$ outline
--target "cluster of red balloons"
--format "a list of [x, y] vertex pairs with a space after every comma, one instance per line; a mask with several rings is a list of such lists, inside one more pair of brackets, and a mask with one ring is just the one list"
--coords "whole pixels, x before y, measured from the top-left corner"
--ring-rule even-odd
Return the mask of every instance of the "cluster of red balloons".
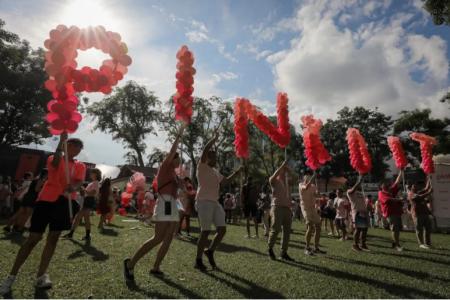
[[369, 173], [372, 167], [371, 158], [367, 148], [367, 145], [363, 137], [360, 133], [358, 129], [354, 128], [349, 128], [347, 131], [347, 137], [348, 146], [350, 154], [350, 162], [352, 167], [361, 175]]
[[305, 149], [306, 165], [313, 170], [316, 170], [325, 164], [326, 162], [331, 161], [331, 157], [321, 141], [320, 136], [320, 130], [322, 126], [322, 120], [316, 119], [311, 115], [301, 117], [303, 128], [303, 138]]
[[176, 56], [178, 60], [177, 66], [176, 79], [177, 79], [176, 84], [177, 93], [173, 97], [175, 108], [175, 116], [176, 120], [181, 120], [187, 123], [190, 123], [193, 112], [192, 108], [193, 104], [193, 99], [192, 95], [194, 90], [193, 86], [194, 82], [194, 76], [196, 72], [195, 68], [192, 67], [194, 62], [194, 58], [193, 53], [189, 50], [187, 46], [183, 45], [177, 53]]
[[[54, 29], [50, 31], [50, 38], [45, 41], [44, 45], [48, 50], [45, 54], [45, 69], [50, 78], [45, 82], [45, 86], [52, 94], [53, 98], [48, 105], [49, 112], [46, 118], [50, 125], [51, 134], [59, 134], [63, 132], [73, 133], [81, 120], [81, 116], [77, 111], [78, 100], [75, 93], [82, 92], [100, 92], [107, 94], [111, 92], [113, 87], [122, 79], [132, 61], [127, 54], [128, 49], [118, 33], [107, 31], [101, 26], [85, 28], [81, 29], [75, 26], [68, 27], [64, 25], [59, 25]], [[99, 70], [88, 67], [77, 69], [77, 49], [84, 50], [95, 48], [111, 55], [111, 59], [105, 60]]]
[[137, 193], [138, 204], [143, 201], [144, 197], [145, 184], [146, 180], [144, 174], [139, 172], [135, 172], [130, 178], [128, 183], [126, 185], [125, 190], [121, 195], [121, 201], [122, 207], [128, 207], [130, 204], [132, 197], [135, 192]]
[[421, 156], [422, 158], [421, 166], [423, 170], [426, 174], [430, 174], [434, 173], [434, 165], [433, 160], [432, 147], [437, 144], [437, 140], [433, 137], [426, 135], [426, 134], [414, 132], [410, 134], [411, 139], [412, 139], [420, 143]]
[[401, 170], [402, 170], [407, 166], [408, 162], [401, 143], [400, 138], [393, 136], [389, 136], [387, 139], [388, 145], [393, 155], [394, 160], [397, 168]]
[[247, 128], [248, 120], [252, 121], [258, 129], [259, 129], [281, 148], [285, 148], [290, 143], [290, 130], [288, 104], [288, 98], [286, 93], [278, 93], [277, 98], [277, 127], [272, 123], [269, 118], [257, 109], [256, 106], [252, 105], [248, 99], [242, 98], [237, 98], [234, 107], [234, 123], [235, 141], [234, 141], [236, 156], [242, 158], [248, 158], [249, 154], [248, 143], [248, 133]]

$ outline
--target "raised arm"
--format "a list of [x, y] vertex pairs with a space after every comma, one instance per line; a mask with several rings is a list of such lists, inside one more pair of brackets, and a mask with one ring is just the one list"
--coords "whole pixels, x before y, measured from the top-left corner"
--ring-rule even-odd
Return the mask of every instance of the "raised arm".
[[313, 176], [312, 174], [311, 178], [306, 184], [303, 188], [305, 190], [309, 188], [313, 182], [315, 178], [317, 173], [314, 170]]
[[287, 162], [285, 159], [281, 165], [274, 173], [269, 179], [269, 182], [272, 183], [274, 179], [275, 180], [278, 177], [283, 170], [284, 169], [287, 167]]
[[208, 141], [203, 150], [201, 156], [200, 160], [202, 163], [206, 163], [207, 159], [207, 155], [210, 150], [216, 141], [218, 137], [218, 130], [217, 128], [212, 139]]
[[233, 173], [227, 177], [224, 177], [222, 181], [221, 180], [221, 184], [225, 184], [229, 182], [235, 178], [241, 171], [244, 168], [241, 166], [236, 170]]
[[362, 176], [361, 175], [359, 176], [358, 177], [357, 181], [354, 186], [347, 191], [349, 194], [353, 194], [361, 184], [362, 180]]
[[169, 152], [169, 153], [164, 160], [162, 164], [167, 164], [165, 163], [170, 162], [174, 159], [176, 152], [177, 154], [178, 145], [182, 135], [186, 127], [186, 125], [184, 122], [180, 127], [178, 131], [177, 136]]
[[400, 171], [393, 185], [396, 186], [398, 186], [401, 180], [403, 174], [403, 170], [400, 170]]
[[65, 141], [67, 140], [68, 134], [65, 132], [60, 135], [60, 140], [53, 156], [53, 161], [52, 159], [51, 165], [55, 168], [57, 168], [58, 167], [61, 160], [62, 152], [63, 154], [64, 149], [63, 149]]

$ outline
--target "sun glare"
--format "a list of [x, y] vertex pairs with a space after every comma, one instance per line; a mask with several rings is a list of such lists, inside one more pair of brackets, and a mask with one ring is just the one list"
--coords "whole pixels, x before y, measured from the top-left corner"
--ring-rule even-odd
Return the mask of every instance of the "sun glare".
[[114, 31], [118, 31], [120, 26], [116, 18], [109, 7], [108, 7], [106, 2], [99, 0], [73, 0], [68, 2], [62, 13], [62, 19], [65, 25], [69, 26], [73, 25], [77, 26], [81, 28], [89, 26], [93, 26], [102, 25], [108, 30]]

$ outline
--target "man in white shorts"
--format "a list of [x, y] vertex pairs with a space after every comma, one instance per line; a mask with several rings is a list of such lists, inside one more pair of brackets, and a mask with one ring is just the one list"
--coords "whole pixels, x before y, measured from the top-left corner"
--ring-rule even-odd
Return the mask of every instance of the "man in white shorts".
[[[218, 201], [219, 197], [220, 184], [229, 181], [239, 173], [240, 168], [227, 178], [220, 174], [220, 172], [214, 168], [216, 164], [216, 153], [211, 149], [219, 135], [216, 134], [214, 138], [207, 143], [202, 153], [200, 162], [197, 168], [197, 176], [199, 185], [196, 200], [196, 208], [198, 215], [201, 231], [200, 237], [198, 241], [195, 268], [205, 272], [206, 268], [202, 260], [203, 252], [207, 257], [212, 268], [217, 268], [214, 258], [214, 252], [226, 233], [225, 218], [225, 213], [222, 207]], [[207, 247], [208, 239], [213, 223], [216, 228], [216, 234], [208, 249]]]

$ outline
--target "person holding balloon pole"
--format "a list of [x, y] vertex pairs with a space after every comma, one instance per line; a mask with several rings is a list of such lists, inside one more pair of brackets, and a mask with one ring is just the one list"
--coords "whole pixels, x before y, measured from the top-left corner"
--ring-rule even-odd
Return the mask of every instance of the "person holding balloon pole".
[[[69, 203], [69, 198], [74, 198], [74, 194], [82, 185], [85, 177], [86, 167], [83, 163], [73, 159], [79, 154], [83, 148], [83, 143], [80, 139], [74, 138], [67, 139], [67, 132], [61, 134], [59, 143], [55, 153], [47, 159], [48, 178], [39, 194], [31, 220], [30, 234], [29, 236], [18, 252], [14, 263], [9, 275], [3, 282], [0, 288], [0, 294], [4, 295], [11, 292], [11, 288], [21, 267], [25, 262], [35, 247], [42, 238], [47, 227], [49, 227], [46, 243], [43, 250], [37, 274], [36, 288], [52, 288], [52, 283], [49, 276], [46, 272], [53, 256], [62, 230], [69, 230], [71, 226]], [[63, 156], [63, 146], [68, 149], [65, 152], [68, 157]], [[69, 182], [66, 176], [66, 168], [68, 168], [69, 178]]]
[[153, 220], [155, 223], [155, 229], [154, 236], [142, 244], [135, 253], [132, 258], [126, 258], [123, 263], [123, 271], [126, 283], [134, 283], [134, 268], [138, 261], [159, 244], [161, 245], [157, 253], [155, 261], [150, 273], [156, 276], [161, 276], [165, 274], [160, 270], [160, 266], [164, 258], [167, 253], [174, 236], [178, 228], [179, 214], [177, 207], [177, 193], [179, 188], [183, 189], [183, 183], [178, 178], [174, 170], [181, 164], [180, 156], [177, 150], [181, 137], [187, 125], [184, 123], [180, 127], [176, 138], [168, 154], [162, 163], [156, 177], [158, 196], [154, 209]]
[[[307, 229], [305, 236], [305, 242], [306, 244], [304, 253], [309, 256], [313, 255], [316, 253], [324, 254], [327, 253], [319, 248], [320, 237], [321, 227], [321, 219], [315, 207], [316, 197], [316, 185], [314, 184], [314, 180], [316, 176], [315, 171], [313, 174], [309, 173], [305, 174], [303, 181], [299, 184], [300, 198], [300, 204], [303, 215], [304, 216]], [[314, 249], [311, 249], [310, 244], [313, 233], [314, 231]]]
[[[197, 252], [196, 261], [194, 267], [204, 272], [206, 269], [202, 259], [204, 253], [213, 269], [217, 268], [214, 258], [214, 254], [215, 250], [222, 240], [226, 232], [225, 217], [225, 212], [219, 201], [219, 195], [220, 185], [230, 181], [241, 171], [241, 167], [226, 178], [215, 168], [216, 164], [216, 153], [212, 148], [218, 137], [219, 126], [216, 130], [212, 139], [208, 142], [203, 150], [197, 169], [197, 176], [199, 184], [197, 193], [195, 206], [198, 213], [199, 222], [201, 231], [197, 246]], [[216, 227], [216, 233], [211, 243], [208, 248], [208, 237], [211, 232], [212, 224]]]
[[292, 221], [291, 201], [289, 194], [289, 188], [287, 185], [287, 173], [290, 172], [286, 159], [270, 178], [269, 181], [272, 191], [272, 200], [270, 212], [271, 220], [271, 226], [268, 241], [268, 251], [270, 259], [275, 260], [276, 258], [273, 249], [279, 232], [282, 231], [283, 235], [281, 245], [281, 253], [280, 258], [287, 261], [294, 261], [287, 253], [290, 238]]
[[351, 212], [352, 222], [354, 226], [354, 242], [352, 248], [355, 251], [370, 251], [367, 246], [366, 241], [369, 224], [369, 216], [367, 207], [364, 195], [361, 189], [362, 177], [363, 176], [359, 176], [355, 184], [351, 188], [347, 190], [347, 195], [351, 205]]

